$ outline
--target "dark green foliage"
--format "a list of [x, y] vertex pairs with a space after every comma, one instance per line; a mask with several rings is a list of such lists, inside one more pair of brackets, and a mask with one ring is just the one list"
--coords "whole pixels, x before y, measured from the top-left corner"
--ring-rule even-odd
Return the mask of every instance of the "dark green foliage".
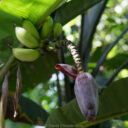
[[[82, 115], [79, 108], [77, 103], [75, 99], [70, 102], [64, 106], [60, 108], [59, 108], [52, 113], [48, 119], [47, 123], [46, 123], [47, 125], [52, 124], [56, 125], [59, 124], [66, 124], [71, 125], [69, 124], [76, 125], [80, 125], [80, 124], [87, 127], [101, 122], [106, 120], [111, 119], [121, 114], [123, 115], [123, 113], [126, 114], [128, 113], [128, 107], [127, 98], [128, 92], [127, 94], [128, 85], [127, 87], [128, 79], [128, 78], [124, 78], [126, 79], [119, 80], [115, 82], [112, 83], [111, 86], [110, 86], [103, 91], [99, 98], [99, 110], [98, 114], [96, 118], [96, 121], [92, 123], [88, 123]], [[67, 114], [68, 113], [70, 114]]]
[[[0, 3], [0, 85], [4, 77], [9, 68], [10, 72], [9, 81], [9, 91], [15, 91], [16, 87], [16, 73], [17, 69], [18, 61], [12, 57], [12, 51], [11, 47], [18, 47], [20, 44], [16, 38], [14, 25], [22, 27], [23, 18], [24, 19], [30, 20], [36, 27], [40, 34], [41, 27], [44, 20], [47, 16], [51, 15], [55, 24], [55, 22], [59, 22], [64, 25], [77, 16], [83, 14], [82, 18], [81, 27], [80, 29], [75, 23], [75, 27], [72, 26], [72, 31], [68, 34], [75, 37], [74, 43], [78, 46], [79, 52], [84, 63], [84, 69], [87, 71], [92, 72], [101, 56], [106, 54], [104, 52], [107, 47], [111, 45], [114, 40], [118, 38], [118, 36], [127, 25], [127, 15], [128, 9], [124, 7], [122, 13], [116, 13], [116, 6], [118, 5], [122, 6], [121, 1], [119, 0], [107, 1], [109, 0], [72, 0], [67, 2], [67, 0], [6, 0], [2, 0]], [[46, 125], [50, 128], [55, 125], [55, 127], [62, 127], [67, 124], [71, 126], [72, 125], [79, 127], [83, 124], [83, 127], [88, 127], [100, 123], [102, 123], [96, 126], [98, 128], [102, 127], [107, 128], [115, 127], [119, 128], [122, 127], [126, 127], [128, 117], [126, 116], [123, 118], [117, 118], [113, 120], [105, 122], [104, 121], [117, 117], [128, 114], [128, 105], [127, 101], [128, 93], [127, 94], [128, 86], [128, 78], [121, 78], [120, 76], [128, 76], [124, 74], [119, 76], [118, 77], [116, 73], [116, 81], [111, 83], [108, 87], [103, 90], [99, 97], [99, 109], [98, 114], [95, 121], [91, 123], [87, 122], [81, 113], [75, 98], [68, 103], [67, 103], [73, 96], [74, 88], [74, 83], [73, 79], [66, 77], [60, 80], [61, 76], [58, 80], [54, 77], [54, 81], [51, 81], [51, 77], [55, 72], [54, 68], [57, 63], [64, 62], [74, 66], [74, 62], [72, 57], [69, 53], [65, 46], [65, 52], [62, 51], [63, 57], [57, 52], [51, 52], [44, 54], [38, 59], [34, 62], [30, 63], [21, 63], [22, 84], [22, 91], [29, 99], [25, 97], [21, 96], [19, 100], [19, 104], [22, 113], [26, 115], [34, 124], [38, 124], [40, 121], [43, 125], [47, 121]], [[103, 63], [99, 65], [99, 70], [95, 73], [96, 77], [96, 81], [101, 84], [99, 87], [100, 89], [104, 87], [106, 80], [110, 80], [111, 76], [115, 70], [119, 68], [122, 64], [128, 60], [127, 47], [128, 37], [127, 32], [121, 39], [114, 47], [104, 59]], [[61, 91], [61, 101], [64, 106], [57, 109], [57, 94], [58, 86]], [[20, 127], [28, 128], [33, 126], [18, 124], [14, 127], [14, 123], [6, 123], [13, 125], [13, 128]], [[81, 29], [81, 34], [77, 37], [75, 34]], [[49, 115], [46, 111], [50, 112], [55, 109], [53, 113], [49, 116]], [[127, 65], [122, 68], [125, 68], [127, 72], [128, 67]], [[31, 99], [36, 100], [36, 103], [30, 100]], [[41, 107], [35, 103], [41, 104]], [[65, 38], [62, 35], [61, 39]], [[69, 96], [71, 98], [65, 98]], [[95, 46], [98, 44], [100, 46]], [[11, 128], [11, 126], [6, 125]], [[78, 43], [78, 39], [80, 42]], [[99, 44], [96, 42], [100, 42]], [[46, 110], [42, 109], [45, 108]]]

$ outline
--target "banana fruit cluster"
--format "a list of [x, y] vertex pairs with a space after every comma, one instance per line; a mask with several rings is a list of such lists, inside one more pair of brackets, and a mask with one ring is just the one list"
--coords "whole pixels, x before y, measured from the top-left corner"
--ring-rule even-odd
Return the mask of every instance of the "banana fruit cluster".
[[40, 55], [38, 50], [23, 48], [13, 48], [13, 55], [18, 59], [21, 61], [27, 62], [31, 62], [36, 60], [39, 56]]
[[34, 49], [39, 47], [39, 43], [40, 37], [38, 32], [35, 27], [30, 21], [26, 20], [23, 23], [23, 27], [15, 27], [15, 30], [16, 36], [19, 41], [22, 45], [26, 47], [27, 48], [13, 48], [12, 50], [13, 54], [15, 57], [16, 58], [21, 61], [26, 62], [31, 62], [36, 60], [40, 55], [40, 53], [39, 51], [40, 50]]
[[[43, 40], [47, 40], [49, 37], [50, 36], [51, 37], [52, 36], [54, 40], [58, 40], [56, 39], [61, 35], [62, 31], [62, 26], [59, 22], [53, 23], [53, 21], [52, 17], [48, 16], [43, 23], [41, 31], [41, 37]], [[52, 43], [50, 44], [45, 47], [47, 51], [51, 51], [55, 49], [54, 44], [52, 46]]]
[[47, 39], [50, 35], [51, 32], [53, 34], [53, 38], [56, 39], [57, 39], [58, 35], [59, 37], [62, 32], [62, 25], [61, 24], [57, 22], [58, 23], [53, 23], [53, 21], [52, 17], [48, 16], [45, 20], [42, 26], [41, 32], [41, 36], [43, 39]]
[[[22, 27], [15, 27], [15, 32], [16, 36], [19, 41], [25, 48], [13, 48], [12, 50], [14, 57], [21, 61], [26, 62], [30, 62], [34, 61], [40, 56], [40, 52], [39, 52], [42, 47], [44, 47], [44, 44], [42, 44], [46, 41], [44, 40], [48, 40], [49, 36], [53, 35], [51, 36], [55, 39], [57, 39], [59, 37], [62, 31], [62, 25], [59, 23], [53, 23], [53, 21], [52, 17], [48, 16], [44, 21], [42, 25], [41, 31], [40, 35], [38, 32], [35, 27], [30, 21], [26, 20], [23, 23]], [[46, 48], [47, 50], [47, 46], [45, 46]]]

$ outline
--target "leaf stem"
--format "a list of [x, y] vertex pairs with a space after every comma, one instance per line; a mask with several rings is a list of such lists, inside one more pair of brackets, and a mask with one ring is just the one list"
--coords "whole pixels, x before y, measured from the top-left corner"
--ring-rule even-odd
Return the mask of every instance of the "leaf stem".
[[49, 46], [56, 48], [61, 48], [62, 46], [66, 46], [69, 50], [72, 56], [77, 68], [78, 72], [80, 73], [84, 72], [83, 64], [82, 63], [79, 53], [76, 48], [75, 43], [74, 45], [71, 41], [67, 40], [59, 40], [55, 42], [51, 44], [50, 43], [48, 47], [51, 47]]
[[83, 128], [92, 126], [101, 122], [112, 119], [116, 117], [123, 116], [127, 114], [128, 114], [128, 111], [123, 112], [117, 113], [104, 117], [101, 118], [96, 120], [96, 121], [89, 123], [86, 121], [85, 123], [85, 121], [81, 123], [76, 125], [76, 126], [79, 125], [83, 125]]
[[61, 93], [62, 95], [60, 84], [59, 79], [58, 72], [56, 73], [57, 79], [56, 83], [57, 87], [58, 97], [58, 102], [60, 108], [62, 105], [62, 97]]
[[[66, 103], [70, 101], [71, 101], [72, 97], [72, 92], [73, 90], [70, 85], [71, 83], [71, 82], [68, 76], [64, 74], [64, 82], [65, 82], [64, 86], [65, 90], [64, 88], [65, 92], [64, 90], [65, 94], [64, 98], [65, 97], [64, 99]], [[64, 57], [65, 52], [64, 47], [61, 47], [61, 63], [65, 63], [64, 64], [66, 63], [65, 55]]]
[[[9, 59], [1, 70], [0, 73], [0, 83], [1, 83], [6, 73], [9, 69], [10, 68], [12, 63], [15, 59], [15, 58], [12, 54]], [[21, 43], [18, 47], [18, 48], [22, 48], [23, 46]]]
[[96, 31], [97, 25], [98, 24], [103, 13], [106, 7], [106, 5], [108, 1], [109, 0], [103, 0], [103, 1], [97, 4], [96, 6], [92, 7], [92, 8], [89, 12], [85, 12], [82, 16], [81, 25], [81, 29], [80, 38], [79, 45], [79, 49], [83, 63], [85, 71], [88, 71], [88, 63], [90, 59], [90, 52], [92, 48], [92, 44], [94, 35]]
[[12, 55], [4, 66], [0, 72], [0, 83], [1, 83], [5, 75], [9, 69], [11, 65], [15, 58], [13, 55]]

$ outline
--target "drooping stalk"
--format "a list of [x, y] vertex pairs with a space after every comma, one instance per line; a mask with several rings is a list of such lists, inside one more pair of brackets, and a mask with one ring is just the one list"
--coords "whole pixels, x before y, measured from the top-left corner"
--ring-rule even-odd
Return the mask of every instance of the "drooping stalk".
[[[9, 59], [5, 64], [3, 68], [1, 69], [0, 74], [0, 83], [1, 83], [5, 75], [11, 66], [11, 65], [15, 59], [15, 58], [12, 54]], [[18, 48], [22, 48], [23, 46], [21, 43], [18, 47]]]
[[0, 75], [0, 83], [1, 83], [5, 75], [9, 69], [11, 65], [15, 58], [13, 55], [12, 55], [2, 69], [1, 68]]
[[71, 41], [67, 40], [59, 40], [61, 41], [57, 41], [55, 44], [55, 47], [58, 48], [63, 47], [61, 46], [66, 46], [70, 51], [74, 60], [76, 66], [79, 73], [83, 73], [84, 71], [81, 59], [79, 54], [76, 48], [76, 47]]

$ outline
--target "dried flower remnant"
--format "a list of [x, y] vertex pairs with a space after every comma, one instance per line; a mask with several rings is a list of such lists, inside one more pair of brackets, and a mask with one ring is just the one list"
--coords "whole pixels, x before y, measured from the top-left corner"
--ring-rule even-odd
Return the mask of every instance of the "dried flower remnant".
[[0, 104], [0, 128], [5, 128], [5, 117], [7, 105], [8, 93], [8, 82], [9, 70], [5, 76], [2, 86], [2, 92]]
[[20, 63], [18, 66], [17, 73], [17, 77], [16, 86], [16, 90], [14, 98], [15, 98], [14, 107], [14, 119], [17, 115], [17, 109], [19, 96], [21, 91], [22, 85], [22, 81], [20, 67]]

